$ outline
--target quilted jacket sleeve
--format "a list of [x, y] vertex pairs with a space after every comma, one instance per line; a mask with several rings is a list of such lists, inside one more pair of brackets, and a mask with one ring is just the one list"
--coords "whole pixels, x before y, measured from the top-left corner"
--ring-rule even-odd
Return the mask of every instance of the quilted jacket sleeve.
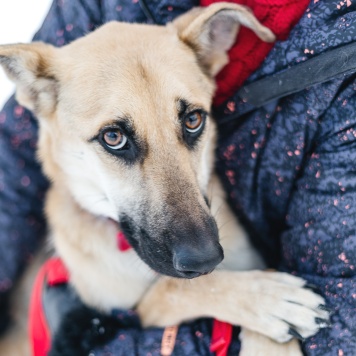
[[[37, 137], [37, 125], [36, 121], [30, 112], [19, 106], [15, 99], [11, 97], [0, 113], [0, 227], [0, 312], [3, 308], [2, 318], [0, 320], [0, 329], [5, 327], [6, 323], [5, 316], [7, 295], [17, 278], [28, 261], [30, 261], [45, 233], [45, 224], [43, 216], [43, 198], [48, 184], [42, 173], [36, 158], [35, 152]], [[54, 1], [41, 28], [34, 37], [34, 41], [43, 41], [58, 46], [65, 44], [86, 33], [100, 24], [101, 12], [99, 1], [59, 1]]]
[[[232, 206], [269, 264], [281, 270], [301, 276], [314, 285], [325, 298], [332, 311], [332, 327], [324, 329], [303, 343], [304, 352], [309, 355], [354, 355], [356, 351], [356, 233], [355, 225], [356, 201], [355, 155], [356, 149], [356, 117], [355, 74], [341, 75], [265, 105], [246, 114], [241, 114], [246, 104], [235, 95], [221, 109], [219, 119], [232, 118], [230, 126], [221, 125], [221, 138], [218, 153], [218, 168], [230, 197]], [[259, 69], [248, 80], [253, 81], [279, 73], [321, 54], [356, 41], [356, 8], [354, 3], [336, 7], [332, 0], [320, 1], [311, 1], [305, 14], [292, 31], [287, 41], [278, 41]], [[342, 70], [343, 58], [338, 58], [337, 66]], [[313, 68], [316, 72], [321, 68]]]
[[356, 352], [356, 233], [355, 226], [356, 204], [356, 112], [355, 75], [344, 81], [330, 106], [319, 119], [318, 131], [311, 152], [307, 155], [303, 172], [295, 183], [295, 189], [290, 201], [287, 214], [287, 228], [282, 234], [281, 240], [284, 259], [282, 265], [283, 269], [297, 273], [319, 288], [321, 294], [326, 298], [328, 306], [332, 309], [332, 326], [322, 330], [308, 341], [304, 346], [307, 353], [313, 355], [331, 354], [348, 355]]

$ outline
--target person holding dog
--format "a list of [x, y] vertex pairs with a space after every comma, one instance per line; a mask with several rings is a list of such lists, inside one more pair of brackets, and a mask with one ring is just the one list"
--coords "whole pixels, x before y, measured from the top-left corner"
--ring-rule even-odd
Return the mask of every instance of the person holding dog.
[[[350, 0], [337, 4], [331, 1], [244, 1], [238, 2], [249, 6], [258, 18], [278, 36], [274, 46], [260, 42], [247, 29], [242, 29], [236, 44], [230, 54], [230, 62], [218, 76], [218, 90], [215, 98], [214, 111], [220, 132], [217, 169], [229, 196], [231, 205], [270, 267], [302, 276], [324, 296], [333, 312], [332, 325], [303, 343], [303, 350], [309, 355], [333, 354], [344, 355], [353, 354], [356, 349], [355, 293], [356, 289], [355, 266], [356, 246], [353, 219], [355, 214], [356, 182], [354, 177], [355, 113], [354, 76], [356, 65], [352, 62], [353, 42], [356, 38], [355, 7]], [[48, 183], [41, 173], [35, 158], [36, 124], [32, 116], [11, 98], [0, 115], [0, 148], [3, 155], [0, 164], [0, 218], [2, 229], [0, 233], [0, 271], [3, 329], [7, 323], [5, 319], [8, 296], [15, 281], [38, 247], [45, 230], [42, 208], [42, 200]], [[36, 34], [35, 39], [61, 46], [79, 37], [110, 20], [164, 24], [199, 3], [195, 1], [182, 1], [178, 3], [156, 2], [102, 1], [87, 0], [80, 2], [55, 1], [40, 31]], [[138, 335], [145, 334], [151, 345], [163, 335], [161, 331], [141, 331], [136, 320], [131, 320], [123, 334], [128, 343], [139, 339]], [[206, 338], [209, 331], [208, 322], [200, 321], [184, 326], [188, 342], [194, 343], [190, 338], [198, 329]], [[114, 342], [106, 348], [119, 352], [123, 348]], [[202, 5], [207, 5], [213, 1], [202, 1]]]

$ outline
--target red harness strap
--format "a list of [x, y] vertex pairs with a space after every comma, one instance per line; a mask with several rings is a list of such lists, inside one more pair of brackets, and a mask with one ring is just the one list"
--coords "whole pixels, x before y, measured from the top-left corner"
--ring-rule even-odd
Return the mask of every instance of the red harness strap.
[[[53, 257], [45, 262], [39, 271], [34, 284], [30, 302], [29, 315], [29, 330], [31, 347], [33, 356], [46, 356], [50, 350], [51, 346], [51, 337], [50, 330], [43, 307], [42, 299], [42, 295], [45, 285], [54, 286], [69, 282], [69, 274], [67, 269], [62, 261], [59, 257]], [[226, 356], [232, 337], [232, 325], [214, 319], [211, 346], [211, 351], [216, 353], [216, 356]], [[119, 251], [128, 251], [131, 247], [124, 236], [120, 231], [117, 236], [117, 243]], [[171, 341], [169, 347], [170, 352], [166, 353], [168, 355], [174, 350], [175, 336]], [[163, 338], [162, 343], [162, 347], [168, 347], [164, 343], [167, 338]]]
[[117, 237], [117, 246], [119, 250], [123, 252], [128, 250], [132, 248], [128, 241], [123, 233], [124, 232], [118, 232]]
[[29, 328], [31, 348], [33, 356], [46, 356], [50, 350], [51, 340], [50, 330], [47, 322], [42, 303], [42, 295], [45, 283], [52, 286], [68, 282], [69, 278], [68, 272], [61, 259], [59, 258], [51, 258], [42, 266], [36, 278], [34, 285], [30, 302], [29, 315]]
[[210, 348], [211, 352], [215, 352], [216, 356], [226, 356], [232, 339], [232, 335], [233, 327], [231, 324], [214, 319], [213, 325], [212, 338]]

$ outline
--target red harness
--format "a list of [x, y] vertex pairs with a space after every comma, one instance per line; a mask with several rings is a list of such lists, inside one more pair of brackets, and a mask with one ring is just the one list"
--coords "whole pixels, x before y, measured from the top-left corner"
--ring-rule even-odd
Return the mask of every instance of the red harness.
[[[44, 311], [42, 301], [42, 293], [46, 284], [49, 287], [69, 282], [69, 272], [59, 257], [53, 257], [45, 262], [38, 273], [34, 285], [31, 298], [29, 312], [29, 328], [31, 348], [33, 356], [46, 356], [50, 350], [51, 346], [51, 336], [50, 329]], [[213, 326], [212, 339], [210, 347], [211, 351], [216, 353], [216, 356], [226, 356], [232, 337], [232, 327], [230, 324], [216, 320], [214, 320]], [[132, 248], [123, 234], [121, 231], [117, 235], [117, 246], [120, 251], [126, 251]], [[170, 349], [173, 351], [175, 340], [172, 340]], [[168, 352], [167, 356], [171, 355]]]

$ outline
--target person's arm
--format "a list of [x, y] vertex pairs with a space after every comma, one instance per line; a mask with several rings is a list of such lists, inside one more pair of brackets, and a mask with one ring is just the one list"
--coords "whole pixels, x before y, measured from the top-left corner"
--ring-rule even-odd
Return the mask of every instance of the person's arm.
[[355, 227], [356, 205], [356, 106], [355, 83], [354, 76], [345, 80], [330, 106], [319, 120], [319, 128], [315, 142], [315, 146], [308, 156], [303, 173], [297, 181], [287, 214], [288, 229], [282, 234], [283, 261], [282, 268], [290, 272], [295, 272], [317, 288], [325, 298], [328, 306], [332, 310], [331, 327], [323, 329], [316, 335], [306, 341], [303, 345], [305, 352], [309, 355], [356, 355], [356, 231]]

